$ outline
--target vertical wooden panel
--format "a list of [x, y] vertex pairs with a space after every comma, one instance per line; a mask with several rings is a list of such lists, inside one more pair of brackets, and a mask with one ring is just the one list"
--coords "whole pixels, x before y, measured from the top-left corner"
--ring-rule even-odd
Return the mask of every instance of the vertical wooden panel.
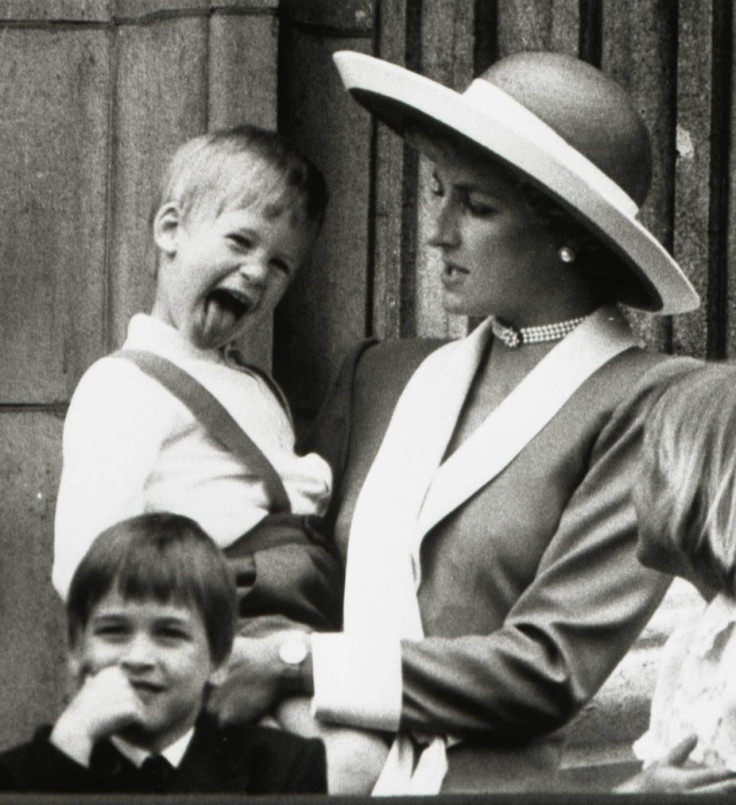
[[713, 5], [713, 22], [711, 44], [713, 71], [711, 113], [709, 250], [707, 310], [708, 323], [707, 342], [707, 355], [713, 358], [724, 358], [733, 352], [733, 341], [730, 329], [734, 299], [729, 296], [729, 234], [733, 228], [733, 206], [729, 197], [733, 174], [728, 172], [732, 166], [732, 137], [733, 121], [731, 110], [734, 84], [732, 75], [734, 52], [733, 26], [734, 10], [732, 3], [718, 2]]
[[499, 55], [503, 56], [523, 50], [550, 50], [577, 55], [578, 50], [579, 6], [578, 0], [499, 0]]
[[[347, 14], [352, 3], [318, 10], [338, 14], [337, 19], [322, 16], [324, 27], [298, 26], [282, 17], [281, 45], [280, 130], [293, 138], [326, 174], [331, 196], [326, 220], [309, 264], [296, 279], [276, 315], [274, 369], [297, 409], [318, 408], [326, 389], [347, 349], [367, 332], [367, 233], [370, 181], [370, 118], [344, 91], [331, 57], [335, 49], [370, 51], [370, 28], [344, 39], [334, 27], [342, 23], [341, 14]], [[357, 3], [347, 20], [363, 20], [364, 3]], [[294, 9], [301, 14], [310, 11], [310, 3]]]
[[[414, 331], [414, 299], [404, 299], [404, 288], [414, 286], [414, 225], [410, 218], [415, 215], [414, 206], [416, 200], [409, 201], [406, 196], [407, 192], [414, 192], [414, 183], [404, 174], [415, 161], [407, 154], [403, 140], [385, 126], [377, 123], [375, 133], [373, 267], [372, 332], [382, 338], [396, 338]], [[380, 17], [377, 21], [377, 57], [406, 67], [407, 31], [407, 0], [385, 0], [381, 3]], [[408, 256], [402, 247], [407, 238], [412, 240], [408, 245], [411, 252]]]
[[[605, 1], [603, 20], [603, 69], [630, 92], [651, 133], [653, 149], [653, 171], [652, 188], [639, 218], [670, 251], [673, 243], [673, 220], [676, 84], [676, 28], [677, 6], [667, 0], [640, 0], [636, 4]], [[661, 318], [632, 313], [631, 317], [641, 335], [653, 346], [666, 349], [670, 344], [670, 322]]]
[[[274, 14], [278, 4], [277, 0], [232, 4], [239, 13], [216, 13], [211, 17], [209, 41], [209, 130], [233, 126], [245, 122], [273, 130], [277, 128], [278, 23]], [[240, 340], [239, 346], [246, 358], [257, 365], [270, 370], [271, 363], [273, 326], [270, 320], [264, 322]]]
[[[245, 122], [272, 129], [277, 127], [277, 74], [278, 22], [273, 14], [252, 15], [248, 14], [215, 13], [210, 21], [209, 68], [209, 116], [210, 128], [230, 127]], [[277, 0], [271, 0], [272, 12], [277, 8]]]
[[673, 323], [673, 349], [680, 353], [705, 356], [707, 321], [707, 306], [710, 149], [711, 129], [711, 87], [712, 55], [710, 46], [713, 19], [711, 3], [700, 0], [680, 0], [678, 34], [678, 50], [675, 212], [673, 254], [692, 281], [702, 300], [700, 309], [692, 313], [675, 317]]
[[[421, 51], [422, 55], [421, 73], [457, 91], [463, 91], [474, 78], [474, 3], [470, 0], [460, 0], [450, 6], [441, 0], [425, 0], [422, 9]], [[430, 193], [431, 163], [422, 156], [419, 169], [416, 277], [416, 333], [420, 336], [461, 336], [467, 332], [467, 317], [446, 314], [442, 305], [442, 289], [440, 281], [442, 266], [442, 254], [427, 243], [435, 216], [434, 201]]]
[[28, 412], [4, 411], [0, 415], [0, 519], [2, 526], [2, 558], [0, 570], [0, 676], [3, 680], [0, 696], [0, 749], [30, 738], [36, 725], [53, 719], [59, 709], [65, 689], [65, 630], [62, 608], [50, 581], [54, 508], [60, 466], [61, 422], [59, 417], [39, 411]]
[[734, 216], [736, 209], [736, 91], [736, 61], [734, 57], [733, 48], [736, 41], [736, 15], [733, 15], [730, 28], [732, 48], [730, 68], [727, 72], [730, 82], [730, 99], [728, 103], [728, 110], [730, 127], [728, 132], [719, 133], [728, 138], [729, 147], [728, 166], [728, 210], [730, 214], [730, 224], [727, 228], [726, 236], [727, 242], [727, 269], [726, 288], [729, 301], [726, 338], [727, 350], [727, 356], [732, 359], [736, 356], [736, 228], [733, 224]]
[[5, 28], [0, 31], [0, 165], [3, 179], [0, 185], [0, 214], [4, 235], [0, 240], [0, 296], [3, 305], [0, 320], [0, 337], [4, 356], [0, 390], [1, 402], [46, 402], [66, 399], [86, 365], [100, 353], [103, 336], [102, 302], [104, 291], [104, 229], [106, 204], [107, 102], [110, 78], [108, 64], [109, 35], [103, 29], [68, 29], [63, 32], [42, 28]]
[[208, 27], [205, 15], [158, 20], [149, 24], [127, 24], [119, 27], [117, 37], [117, 67], [114, 121], [116, 138], [111, 180], [114, 186], [113, 195], [110, 286], [111, 290], [112, 347], [119, 345], [124, 339], [129, 318], [134, 312], [150, 310], [153, 299], [153, 270], [155, 262], [150, 226], [154, 189], [167, 159], [176, 147], [189, 138], [205, 131], [207, 123], [207, 65]]

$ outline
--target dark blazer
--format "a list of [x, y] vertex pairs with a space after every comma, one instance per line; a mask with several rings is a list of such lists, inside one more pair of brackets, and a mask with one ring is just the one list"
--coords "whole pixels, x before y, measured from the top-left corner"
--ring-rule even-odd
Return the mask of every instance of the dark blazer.
[[[643, 628], [665, 591], [670, 579], [640, 566], [635, 557], [636, 517], [630, 498], [645, 415], [670, 379], [698, 367], [698, 361], [665, 357], [632, 348], [612, 359], [581, 385], [559, 412], [498, 476], [437, 517], [422, 542], [419, 605], [426, 639], [402, 642], [403, 729], [450, 734], [466, 739], [448, 752], [449, 770], [442, 791], [504, 790], [535, 784], [536, 766], [554, 765], [553, 744], [541, 738], [568, 722], [594, 694]], [[344, 373], [319, 419], [310, 448], [319, 450], [332, 462], [337, 478], [332, 514], [336, 541], [344, 555], [356, 500], [383, 438], [400, 395], [419, 363], [441, 344], [419, 340], [380, 344], [365, 351], [354, 372]], [[332, 715], [346, 724], [367, 725], [347, 713]], [[348, 432], [347, 450], [333, 435]], [[423, 423], [422, 410], [416, 410], [416, 423]], [[530, 749], [525, 762], [523, 744]]]
[[[236, 726], [220, 727], [212, 717], [204, 714], [199, 720], [190, 744], [180, 764], [157, 790], [163, 793], [227, 792], [253, 794], [325, 793], [326, 789], [326, 763], [324, 747], [320, 740], [308, 740], [278, 730], [255, 726]], [[39, 728], [31, 741], [0, 754], [0, 791], [63, 793], [137, 792], [154, 793], [133, 764], [119, 753], [109, 741], [103, 741], [94, 749], [89, 769], [79, 765], [49, 742], [50, 726]]]

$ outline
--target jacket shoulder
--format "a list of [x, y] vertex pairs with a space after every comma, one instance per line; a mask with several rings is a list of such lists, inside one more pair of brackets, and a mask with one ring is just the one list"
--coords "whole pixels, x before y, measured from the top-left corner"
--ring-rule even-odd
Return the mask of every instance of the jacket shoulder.
[[374, 372], [401, 372], [406, 369], [412, 371], [431, 353], [448, 342], [448, 339], [413, 338], [407, 339], [384, 341], [378, 341], [371, 348], [366, 350], [359, 364], [359, 373], [368, 374]]

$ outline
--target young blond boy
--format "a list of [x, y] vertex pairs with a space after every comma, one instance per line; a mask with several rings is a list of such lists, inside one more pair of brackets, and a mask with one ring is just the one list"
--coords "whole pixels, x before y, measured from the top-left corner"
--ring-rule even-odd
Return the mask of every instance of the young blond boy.
[[[64, 597], [73, 573], [98, 532], [125, 518], [149, 511], [172, 511], [195, 519], [221, 548], [240, 555], [238, 570], [249, 603], [240, 603], [243, 616], [279, 614], [316, 629], [334, 624], [340, 608], [340, 572], [332, 553], [307, 524], [309, 517], [324, 513], [332, 486], [329, 466], [316, 454], [297, 456], [291, 416], [282, 392], [268, 375], [244, 364], [232, 344], [260, 327], [283, 295], [306, 256], [321, 225], [328, 197], [322, 174], [286, 140], [275, 133], [247, 125], [195, 138], [176, 151], [164, 174], [151, 230], [157, 254], [155, 299], [150, 315], [133, 315], [122, 352], [98, 360], [83, 376], [72, 398], [64, 429], [62, 474], [55, 520], [54, 584]], [[176, 395], [129, 357], [141, 353], [166, 362], [206, 391], [250, 440], [261, 457], [240, 455], [214, 433]], [[248, 555], [254, 532], [268, 527], [282, 543], [259, 563]], [[264, 475], [264, 466], [281, 487], [282, 507], [274, 527], [274, 491]]]
[[160, 792], [317, 793], [326, 790], [325, 754], [323, 744], [260, 726], [222, 727], [201, 711], [208, 686], [222, 676], [233, 643], [236, 603], [233, 579], [217, 547], [194, 521], [178, 515], [159, 513], [136, 516], [112, 527], [99, 536], [75, 572], [67, 600], [70, 665], [78, 690], [53, 726], [40, 727], [30, 742], [0, 755], [0, 791], [153, 793]]

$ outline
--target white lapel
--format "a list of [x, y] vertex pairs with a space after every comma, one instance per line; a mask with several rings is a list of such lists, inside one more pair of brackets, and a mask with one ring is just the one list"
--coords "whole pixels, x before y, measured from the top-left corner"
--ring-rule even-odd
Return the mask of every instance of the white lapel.
[[[441, 347], [426, 358], [415, 372], [402, 393], [376, 457], [360, 491], [351, 525], [347, 563], [344, 619], [346, 630], [361, 622], [363, 628], [399, 628], [405, 636], [417, 628], [415, 600], [408, 600], [404, 620], [399, 614], [402, 608], [397, 601], [397, 590], [413, 590], [413, 575], [409, 545], [426, 492], [445, 452], [469, 388], [490, 334], [490, 322], [485, 322], [466, 338]], [[386, 608], [375, 604], [378, 598], [388, 603]]]
[[549, 352], [472, 435], [437, 470], [425, 498], [414, 536], [414, 549], [417, 550], [423, 536], [437, 523], [500, 473], [555, 415], [584, 381], [612, 358], [635, 343], [627, 323], [615, 308], [607, 307], [598, 310]]

